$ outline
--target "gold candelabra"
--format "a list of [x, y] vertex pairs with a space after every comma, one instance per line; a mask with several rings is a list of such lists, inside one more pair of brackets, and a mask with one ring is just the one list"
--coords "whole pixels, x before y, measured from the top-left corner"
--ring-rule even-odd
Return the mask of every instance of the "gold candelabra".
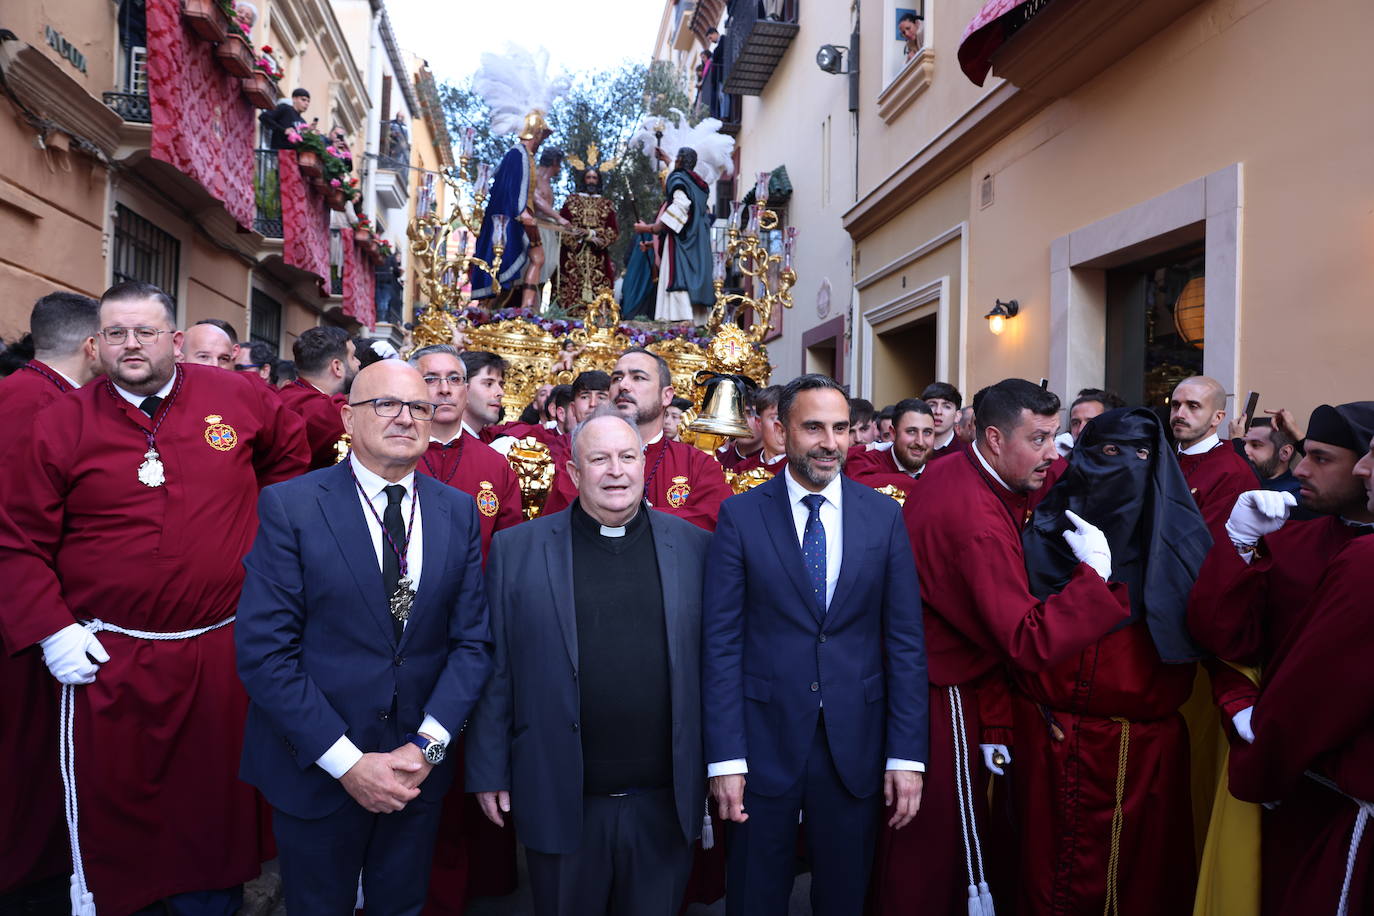
[[[797, 232], [795, 227], [786, 228], [780, 252], [774, 252], [769, 243], [779, 224], [777, 213], [767, 207], [769, 172], [760, 172], [755, 187], [755, 202], [747, 207], [748, 219], [744, 223], [745, 207], [741, 202], [733, 202], [727, 229], [713, 239], [713, 279], [715, 302], [708, 320], [708, 328], [714, 335], [730, 322], [742, 328], [745, 316], [752, 310], [755, 319], [742, 334], [749, 344], [761, 343], [768, 334], [774, 310], [779, 306], [789, 308], [793, 305], [791, 290], [796, 281], [793, 258]], [[724, 288], [728, 267], [735, 264], [743, 279], [744, 291], [740, 293], [726, 293]]]
[[[492, 215], [493, 254], [490, 262], [469, 252], [481, 230], [491, 177], [490, 164], [474, 162], [474, 128], [465, 128], [459, 135], [459, 152], [456, 168], [443, 171], [443, 179], [453, 201], [446, 219], [437, 212], [419, 215], [409, 225], [407, 234], [419, 277], [419, 297], [428, 304], [425, 319], [451, 325], [452, 316], [470, 302], [470, 289], [466, 279], [472, 266], [490, 275], [494, 293], [501, 290], [499, 277], [509, 219], [506, 215]], [[450, 333], [438, 335], [447, 340]]]

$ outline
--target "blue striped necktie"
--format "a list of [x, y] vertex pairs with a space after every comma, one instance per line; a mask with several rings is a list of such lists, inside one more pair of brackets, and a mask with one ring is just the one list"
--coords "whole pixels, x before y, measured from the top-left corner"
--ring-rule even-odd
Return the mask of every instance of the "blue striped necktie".
[[820, 510], [826, 498], [819, 494], [811, 494], [803, 497], [802, 502], [807, 506], [809, 513], [804, 530], [802, 548], [803, 555], [818, 604], [823, 610], [826, 606], [826, 571], [827, 567], [825, 531], [820, 518]]

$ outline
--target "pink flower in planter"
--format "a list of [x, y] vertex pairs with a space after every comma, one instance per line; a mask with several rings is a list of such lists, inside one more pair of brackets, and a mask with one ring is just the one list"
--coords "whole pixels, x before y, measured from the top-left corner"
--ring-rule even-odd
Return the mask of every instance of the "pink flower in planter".
[[333, 179], [331, 179], [330, 184], [332, 187], [339, 188], [342, 186], [340, 181], [337, 177]]
[[331, 145], [326, 148], [326, 152], [332, 156], [337, 158], [341, 158], [339, 152], [335, 146]]
[[302, 141], [302, 137], [300, 133], [293, 128], [288, 128], [285, 133], [286, 136], [289, 142], [293, 144], [300, 144]]

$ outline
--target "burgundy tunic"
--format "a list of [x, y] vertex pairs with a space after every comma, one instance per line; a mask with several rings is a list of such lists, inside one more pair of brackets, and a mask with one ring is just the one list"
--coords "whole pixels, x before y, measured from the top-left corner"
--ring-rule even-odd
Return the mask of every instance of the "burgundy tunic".
[[[259, 386], [219, 368], [181, 364], [175, 369], [180, 380], [158, 411], [156, 445], [167, 474], [163, 487], [147, 488], [136, 478], [154, 422], [101, 379], [52, 403], [33, 423], [31, 437], [13, 453], [0, 480], [0, 577], [8, 590], [0, 610], [6, 651], [17, 652], [77, 620], [97, 618], [128, 628], [168, 633], [216, 624], [234, 614], [244, 573], [241, 562], [257, 531], [256, 506], [259, 487], [303, 473], [308, 457], [301, 421]], [[175, 893], [230, 887], [258, 873], [260, 808], [253, 790], [236, 778], [247, 699], [236, 673], [232, 625], [184, 641], [150, 641], [107, 632], [98, 635], [110, 656], [93, 684], [75, 689], [75, 738], [81, 838], [88, 879], [99, 913], [120, 916]], [[55, 745], [33, 771], [57, 769]]]
[[[1042, 602], [1030, 594], [1020, 533], [1040, 496], [1052, 485], [1053, 478], [1034, 494], [1013, 494], [986, 474], [970, 450], [928, 467], [902, 509], [921, 581], [931, 700], [931, 749], [920, 812], [905, 829], [880, 833], [874, 880], [875, 913], [910, 914], [915, 900], [924, 914], [966, 914], [968, 882], [954, 777], [955, 741], [948, 687], [958, 686], [966, 726], [962, 738], [968, 750], [985, 864], [994, 875], [1005, 872], [1007, 863], [992, 861], [985, 802], [988, 776], [981, 764], [980, 742], [1013, 745], [1005, 665], [1035, 673], [1069, 661], [1128, 617], [1126, 587], [1106, 584], [1092, 569], [1081, 563], [1062, 592]], [[996, 884], [992, 888], [996, 901], [1010, 907], [1012, 887]], [[1022, 759], [1018, 748], [1013, 747], [1013, 761]]]
[[447, 445], [431, 441], [416, 470], [436, 478], [473, 496], [476, 503], [481, 530], [481, 544], [484, 563], [494, 533], [518, 523], [524, 519], [517, 477], [504, 457], [469, 432], [465, 431]]
[[912, 476], [899, 466], [891, 449], [873, 449], [851, 456], [845, 466], [845, 473], [856, 481], [876, 489], [888, 486], [894, 486], [909, 497], [920, 478]]
[[[645, 448], [645, 484], [647, 497], [652, 507], [688, 521], [708, 531], [714, 531], [720, 504], [732, 494], [726, 482], [720, 465], [706, 452], [678, 441], [661, 439]], [[567, 507], [578, 495], [564, 467], [558, 467], [543, 510], [543, 514], [551, 514]]]
[[740, 453], [735, 442], [731, 440], [716, 450], [714, 454], [723, 469], [731, 471], [738, 471], [741, 463], [747, 459], [753, 457], [761, 452], [761, 448], [747, 455]]
[[305, 421], [305, 433], [311, 453], [309, 471], [332, 466], [338, 462], [337, 442], [345, 433], [340, 409], [347, 399], [343, 394], [327, 395], [311, 384], [301, 379], [297, 379], [279, 390], [279, 397], [282, 403]]
[[[1253, 718], [1255, 743], [1234, 745], [1230, 759], [1230, 789], [1237, 798], [1254, 802], [1280, 801], [1278, 808], [1262, 814], [1262, 912], [1267, 915], [1336, 912], [1357, 812], [1356, 803], [1305, 775], [1312, 771], [1355, 798], [1374, 802], [1374, 679], [1369, 676], [1369, 659], [1374, 656], [1374, 629], [1370, 625], [1371, 596], [1374, 592], [1374, 535], [1368, 534], [1351, 540], [1327, 566], [1310, 597], [1282, 637], [1265, 671]], [[1348, 913], [1374, 914], [1374, 838], [1367, 830], [1353, 864]]]
[[778, 456], [767, 461], [764, 460], [764, 452], [760, 451], [740, 461], [734, 469], [737, 474], [742, 474], [758, 468], [762, 468], [768, 471], [770, 475], [775, 475], [785, 468], [787, 463], [786, 454]]
[[[0, 697], [4, 697], [5, 714], [0, 715], [0, 782], [0, 824], [23, 825], [23, 829], [0, 830], [0, 894], [39, 880], [69, 872], [70, 856], [62, 810], [62, 790], [57, 768], [49, 764], [58, 741], [57, 683], [48, 672], [39, 647], [30, 647], [12, 655], [0, 651]], [[40, 361], [34, 360], [0, 382], [0, 474], [7, 454], [24, 441], [33, 420], [72, 388], [58, 373]]]

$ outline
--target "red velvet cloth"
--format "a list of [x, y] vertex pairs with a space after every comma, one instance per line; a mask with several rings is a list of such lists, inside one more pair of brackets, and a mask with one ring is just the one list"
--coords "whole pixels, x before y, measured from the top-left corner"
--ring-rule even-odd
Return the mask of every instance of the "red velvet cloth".
[[195, 38], [183, 27], [178, 0], [147, 0], [147, 80], [152, 123], [151, 154], [199, 182], [211, 195], [220, 201], [243, 229], [252, 229], [255, 212], [253, 181], [254, 157], [254, 107], [240, 94], [240, 80], [225, 73], [213, 58], [212, 46]]
[[329, 211], [323, 196], [316, 192], [300, 174], [296, 152], [288, 150], [280, 150], [278, 165], [283, 231], [283, 258], [286, 264], [314, 274], [318, 279], [322, 292], [326, 290], [330, 275], [329, 260]]
[[371, 262], [354, 239], [351, 229], [343, 228], [342, 247], [343, 253], [342, 278], [343, 312], [369, 328], [376, 324], [375, 275]]

